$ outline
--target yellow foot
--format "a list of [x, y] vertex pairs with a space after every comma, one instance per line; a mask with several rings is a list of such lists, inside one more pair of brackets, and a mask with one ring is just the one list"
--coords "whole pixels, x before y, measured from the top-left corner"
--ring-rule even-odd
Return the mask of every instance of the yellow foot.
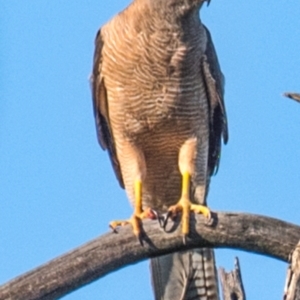
[[209, 221], [211, 218], [211, 213], [208, 207], [191, 203], [191, 202], [188, 197], [181, 197], [177, 204], [173, 205], [174, 206], [169, 207], [167, 216], [165, 222], [165, 226], [169, 217], [173, 218], [177, 216], [179, 214], [178, 213], [182, 212], [181, 220], [182, 226], [182, 232], [185, 238], [189, 233], [189, 222], [190, 212], [192, 211], [199, 214], [203, 214]]
[[117, 228], [121, 226], [124, 226], [128, 224], [131, 224], [133, 229], [133, 233], [140, 239], [142, 232], [142, 220], [145, 219], [156, 219], [157, 217], [157, 213], [153, 210], [151, 208], [147, 208], [140, 213], [134, 213], [130, 219], [126, 220], [118, 220], [110, 222], [109, 226], [111, 227], [114, 232], [117, 232]]

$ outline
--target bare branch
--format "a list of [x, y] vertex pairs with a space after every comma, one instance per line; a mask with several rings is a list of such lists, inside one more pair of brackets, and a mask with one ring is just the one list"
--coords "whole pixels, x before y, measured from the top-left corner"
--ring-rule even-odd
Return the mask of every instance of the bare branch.
[[242, 281], [241, 272], [238, 258], [236, 256], [235, 261], [235, 265], [234, 270], [228, 273], [223, 269], [225, 268], [220, 268], [219, 271], [222, 287], [223, 295], [223, 299], [226, 300], [245, 300], [246, 298]]
[[276, 219], [255, 215], [231, 213], [213, 213], [214, 224], [210, 226], [205, 225], [206, 220], [201, 215], [191, 216], [191, 238], [186, 240], [186, 245], [183, 244], [180, 228], [175, 224], [171, 232], [165, 234], [156, 221], [147, 221], [143, 223], [145, 234], [144, 246], [140, 245], [129, 226], [120, 229], [119, 234], [109, 233], [100, 237], [17, 278], [0, 287], [0, 300], [36, 300], [57, 299], [107, 274], [124, 266], [152, 257], [185, 249], [200, 247], [231, 248], [241, 249], [270, 256], [284, 261], [288, 260], [289, 253], [294, 249], [299, 240], [300, 234], [300, 227]]
[[284, 93], [284, 97], [285, 96], [298, 102], [300, 102], [300, 94], [296, 93]]

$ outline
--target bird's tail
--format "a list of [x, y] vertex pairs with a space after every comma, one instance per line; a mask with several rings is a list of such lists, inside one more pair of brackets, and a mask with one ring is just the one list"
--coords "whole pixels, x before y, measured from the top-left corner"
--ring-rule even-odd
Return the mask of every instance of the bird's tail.
[[207, 248], [203, 248], [180, 252], [179, 252], [151, 259], [151, 264], [152, 282], [155, 298], [155, 300], [215, 300], [219, 299], [219, 295], [217, 274], [215, 265], [214, 250]]

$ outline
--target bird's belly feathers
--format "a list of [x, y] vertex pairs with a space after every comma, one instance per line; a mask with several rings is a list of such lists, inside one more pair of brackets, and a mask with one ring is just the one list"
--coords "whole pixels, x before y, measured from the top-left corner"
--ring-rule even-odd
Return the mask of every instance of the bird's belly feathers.
[[[111, 126], [121, 167], [127, 193], [132, 203], [134, 198], [132, 171], [132, 160], [124, 151], [124, 141], [131, 143], [141, 151], [145, 159], [147, 173], [143, 185], [143, 205], [150, 206], [155, 209], [163, 211], [169, 206], [176, 203], [180, 197], [181, 183], [181, 176], [178, 165], [180, 147], [190, 138], [197, 138], [197, 143], [208, 145], [208, 108], [207, 97], [200, 67], [201, 52], [198, 48], [188, 53], [185, 47], [179, 47], [177, 50], [162, 58], [156, 57], [154, 53], [151, 57], [152, 61], [148, 63], [146, 57], [140, 61], [128, 64], [125, 60], [121, 66], [110, 60], [103, 67], [104, 78], [107, 89], [108, 108]], [[194, 163], [198, 165], [205, 160], [206, 154], [199, 153]], [[204, 146], [204, 153], [208, 151], [208, 146]], [[111, 71], [106, 73], [106, 68]]]
[[149, 90], [136, 87], [135, 94], [131, 93], [128, 87], [118, 95], [109, 99], [109, 107], [114, 107], [110, 111], [114, 112], [110, 114], [112, 127], [117, 126], [122, 131], [123, 135], [131, 139], [136, 139], [148, 133], [155, 134], [163, 128], [163, 132], [168, 135], [169, 129], [177, 127], [177, 135], [183, 134], [190, 135], [198, 131], [203, 123], [207, 122], [207, 100], [203, 85], [199, 82], [189, 82], [185, 84], [166, 84], [159, 90]]
[[[122, 96], [122, 101], [112, 101], [108, 104], [117, 106], [110, 115], [113, 132], [119, 133], [114, 136], [116, 142], [117, 150], [121, 148], [122, 140], [128, 140], [141, 150], [145, 157], [147, 172], [143, 187], [143, 205], [152, 207], [158, 210], [163, 211], [171, 205], [176, 203], [180, 197], [181, 183], [181, 176], [178, 165], [179, 151], [182, 145], [190, 138], [196, 137], [199, 142], [204, 141], [207, 145], [208, 137], [208, 113], [207, 101], [205, 91], [201, 81], [195, 82], [190, 81], [180, 85], [168, 85], [161, 91], [155, 91], [148, 94], [146, 89], [136, 94], [135, 98]], [[122, 154], [120, 149], [119, 157], [129, 198], [133, 201], [134, 197], [132, 187], [133, 179], [125, 176], [130, 173], [131, 166], [127, 165], [126, 158], [123, 159]], [[126, 99], [136, 99], [133, 101], [126, 101]], [[127, 95], [125, 90], [123, 95]]]

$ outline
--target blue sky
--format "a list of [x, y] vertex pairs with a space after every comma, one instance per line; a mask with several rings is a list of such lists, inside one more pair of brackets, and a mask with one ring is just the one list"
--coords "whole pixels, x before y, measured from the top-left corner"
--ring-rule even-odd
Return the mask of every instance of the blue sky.
[[[116, 13], [129, 4], [128, 0], [90, 0], [77, 2], [34, 0], [28, 1], [0, 0], [0, 198], [0, 284], [108, 231], [109, 220], [127, 217], [132, 213], [124, 192], [120, 189], [111, 167], [107, 154], [98, 147], [95, 131], [88, 78], [91, 71], [94, 37], [98, 28]], [[300, 105], [281, 96], [284, 91], [300, 91], [300, 1], [295, 1], [221, 1], [213, 0], [208, 8], [204, 7], [201, 13], [202, 20], [210, 29], [226, 80], [225, 98], [228, 116], [230, 136], [229, 143], [223, 150], [219, 173], [212, 180], [208, 203], [212, 210], [220, 210], [263, 214], [295, 223], [300, 223], [300, 161]], [[246, 292], [249, 299], [278, 299], [282, 296], [287, 264], [273, 259], [230, 249], [217, 251], [217, 263], [227, 269], [232, 269], [234, 257], [239, 255]], [[69, 300], [90, 299], [152, 299], [148, 262], [146, 261], [113, 273], [65, 297]]]

